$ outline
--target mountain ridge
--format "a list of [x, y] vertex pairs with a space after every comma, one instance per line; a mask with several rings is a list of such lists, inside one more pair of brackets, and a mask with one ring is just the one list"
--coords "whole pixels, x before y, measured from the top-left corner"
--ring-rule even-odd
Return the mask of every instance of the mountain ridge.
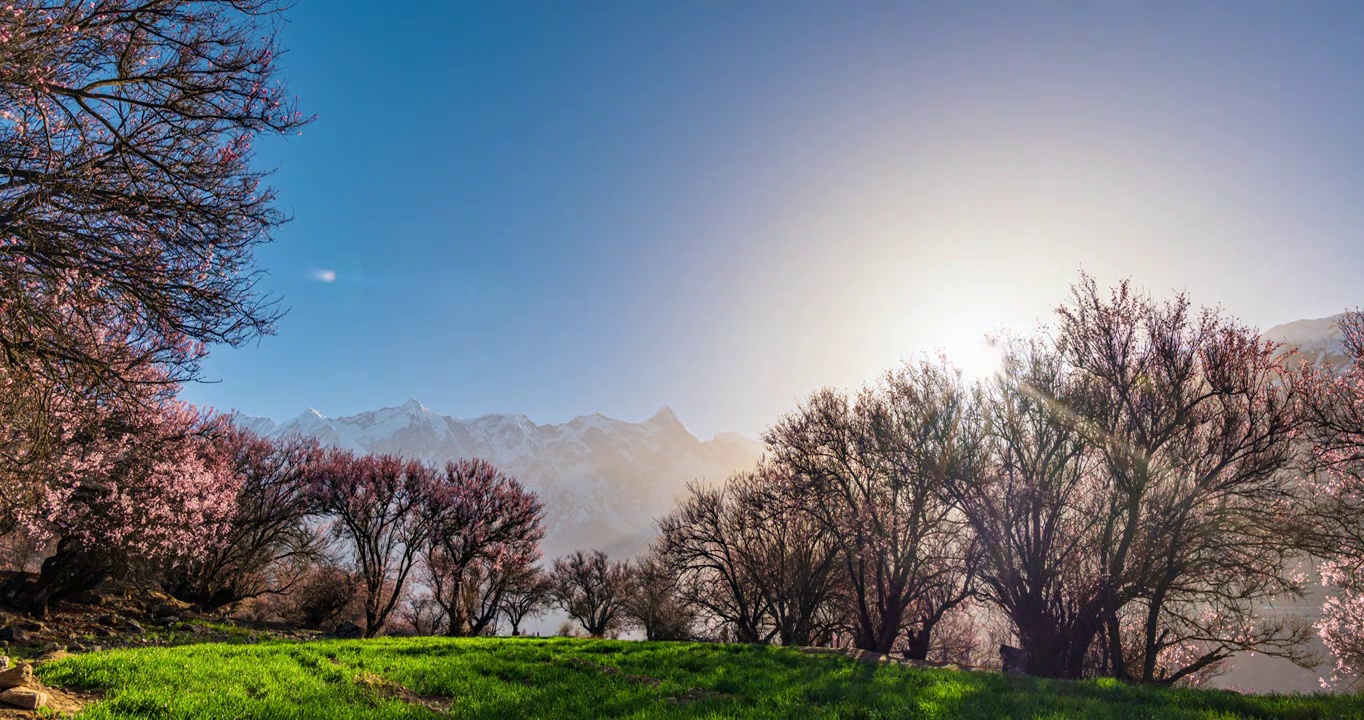
[[667, 404], [643, 422], [629, 422], [599, 414], [581, 415], [563, 423], [537, 424], [522, 414], [490, 414], [462, 419], [436, 413], [413, 398], [401, 404], [334, 418], [312, 408], [281, 422], [233, 411], [232, 422], [267, 437], [301, 434], [316, 437], [324, 446], [364, 453], [393, 453], [437, 463], [466, 458], [487, 459], [537, 493], [546, 507], [545, 554], [550, 557], [578, 548], [596, 547], [621, 556], [641, 553], [654, 534], [654, 520], [669, 511], [689, 481], [720, 482], [734, 472], [753, 467], [761, 453], [760, 443], [736, 433], [719, 433], [707, 441], [695, 437]]
[[1302, 361], [1339, 371], [1350, 365], [1351, 359], [1345, 347], [1343, 334], [1338, 324], [1346, 313], [1341, 313], [1327, 317], [1297, 320], [1270, 327], [1262, 333], [1262, 337], [1297, 349]]

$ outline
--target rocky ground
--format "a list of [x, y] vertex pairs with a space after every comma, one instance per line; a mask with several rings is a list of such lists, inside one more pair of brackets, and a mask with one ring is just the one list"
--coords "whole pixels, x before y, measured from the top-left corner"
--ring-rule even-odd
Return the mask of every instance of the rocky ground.
[[192, 606], [160, 593], [108, 593], [90, 592], [79, 598], [80, 602], [56, 602], [41, 622], [13, 608], [0, 606], [0, 674], [0, 718], [70, 716], [96, 697], [42, 686], [34, 679], [31, 666], [76, 654], [119, 648], [182, 645], [196, 643], [251, 643], [282, 639], [301, 640], [318, 639], [322, 633], [273, 623], [251, 622], [219, 614], [205, 614]]

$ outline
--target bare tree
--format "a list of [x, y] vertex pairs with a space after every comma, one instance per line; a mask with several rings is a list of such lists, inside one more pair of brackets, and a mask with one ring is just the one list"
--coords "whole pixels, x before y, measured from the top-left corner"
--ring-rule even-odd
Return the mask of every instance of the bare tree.
[[337, 622], [351, 619], [360, 613], [362, 585], [357, 576], [331, 562], [325, 560], [318, 563], [303, 563], [297, 572], [299, 579], [288, 594], [262, 596], [254, 604], [264, 606], [266, 610], [273, 610], [290, 622], [306, 627], [320, 629], [334, 627]]
[[1002, 367], [995, 379], [978, 388], [960, 457], [948, 487], [979, 543], [978, 593], [1005, 613], [1027, 653], [1027, 671], [1032, 674], [1053, 677], [1080, 677], [1100, 626], [1100, 559], [1098, 548], [1102, 516], [1097, 502], [1101, 495], [1087, 443], [1068, 411], [1075, 382], [1058, 353], [1042, 340], [1016, 339], [1005, 344]]
[[956, 541], [961, 529], [943, 488], [953, 463], [965, 395], [953, 369], [926, 361], [889, 375], [880, 387], [864, 389], [854, 402], [832, 389], [815, 393], [802, 407], [769, 430], [764, 437], [775, 460], [806, 484], [807, 509], [838, 539], [851, 599], [854, 642], [860, 648], [886, 653], [897, 645], [912, 607], [920, 621], [908, 638], [910, 652], [921, 657], [931, 642], [932, 623], [965, 598], [969, 580], [962, 549]]
[[[1298, 551], [1288, 530], [1294, 499], [1288, 470], [1300, 421], [1277, 346], [1212, 310], [1195, 310], [1183, 294], [1163, 303], [1137, 292], [1125, 281], [1106, 294], [1086, 275], [1074, 286], [1070, 302], [1059, 308], [1058, 349], [1081, 377], [1082, 389], [1074, 408], [1105, 473], [1101, 548], [1106, 670], [1114, 676], [1148, 682], [1175, 682], [1228, 658], [1236, 651], [1253, 651], [1307, 661], [1302, 645], [1309, 631], [1303, 621], [1263, 615], [1268, 599], [1302, 592], [1288, 565]], [[1124, 648], [1124, 621], [1136, 623], [1137, 648]], [[1128, 655], [1139, 658], [1140, 666], [1129, 668]]]
[[908, 366], [887, 374], [880, 388], [881, 402], [874, 411], [872, 424], [879, 455], [884, 457], [895, 477], [912, 478], [913, 507], [922, 514], [916, 536], [910, 546], [918, 566], [914, 572], [914, 593], [900, 620], [906, 658], [926, 660], [937, 625], [972, 594], [979, 556], [976, 538], [948, 496], [948, 480], [961, 463], [970, 399], [957, 370], [942, 359]]
[[421, 592], [410, 597], [404, 602], [398, 612], [399, 618], [410, 630], [415, 635], [427, 636], [440, 634], [444, 631], [445, 613], [429, 592]]
[[844, 624], [838, 613], [846, 604], [844, 569], [839, 553], [839, 543], [827, 527], [803, 506], [803, 484], [783, 468], [773, 463], [762, 463], [753, 473], [740, 473], [730, 480], [734, 503], [729, 511], [740, 516], [739, 525], [744, 529], [741, 558], [750, 583], [762, 599], [766, 627], [782, 645], [805, 646], [824, 643], [836, 627]]
[[625, 617], [644, 631], [646, 640], [693, 640], [696, 613], [683, 595], [681, 584], [677, 573], [658, 557], [652, 554], [639, 559], [630, 566], [631, 582], [623, 609]]
[[629, 592], [630, 578], [629, 568], [624, 562], [611, 562], [603, 551], [595, 550], [588, 554], [578, 551], [555, 561], [552, 577], [554, 600], [593, 637], [603, 637], [619, 628], [622, 612]]
[[759, 588], [755, 579], [754, 564], [756, 560], [749, 547], [756, 514], [739, 511], [740, 493], [732, 483], [718, 488], [693, 484], [688, 486], [688, 494], [672, 512], [659, 521], [659, 534], [655, 544], [656, 551], [679, 577], [689, 602], [697, 606], [738, 642], [766, 643], [777, 631], [766, 623], [770, 608], [768, 595]]
[[503, 594], [501, 609], [509, 625], [513, 636], [520, 636], [522, 624], [527, 619], [539, 616], [548, 610], [553, 601], [553, 585], [549, 576], [534, 564], [521, 568], [509, 578]]

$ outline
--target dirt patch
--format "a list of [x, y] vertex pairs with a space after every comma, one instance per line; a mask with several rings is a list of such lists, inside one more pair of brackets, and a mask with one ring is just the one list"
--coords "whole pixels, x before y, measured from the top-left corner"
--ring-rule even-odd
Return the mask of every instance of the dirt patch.
[[60, 688], [42, 687], [41, 689], [48, 694], [49, 698], [46, 708], [39, 712], [0, 706], [0, 720], [14, 720], [41, 717], [51, 717], [54, 712], [57, 717], [66, 718], [73, 717], [87, 706], [104, 698], [103, 692], [65, 690]]
[[397, 683], [372, 673], [362, 671], [353, 679], [356, 684], [374, 693], [378, 696], [385, 699], [397, 699], [409, 704], [420, 705], [436, 712], [444, 713], [449, 711], [452, 702], [450, 698], [439, 696], [430, 696], [420, 695], [409, 689]]
[[0, 600], [0, 627], [14, 627], [22, 630], [21, 637], [0, 640], [0, 652], [16, 658], [37, 659], [56, 650], [74, 654], [116, 648], [177, 645], [208, 642], [246, 643], [273, 640], [312, 640], [320, 638], [323, 633], [277, 623], [257, 622], [231, 617], [220, 612], [204, 613], [164, 594], [128, 591], [92, 593], [81, 602], [62, 601], [53, 603], [46, 617], [39, 622]]
[[681, 694], [667, 697], [666, 701], [673, 704], [686, 704], [710, 700], [715, 700], [728, 698], [733, 696], [728, 694], [692, 687]]

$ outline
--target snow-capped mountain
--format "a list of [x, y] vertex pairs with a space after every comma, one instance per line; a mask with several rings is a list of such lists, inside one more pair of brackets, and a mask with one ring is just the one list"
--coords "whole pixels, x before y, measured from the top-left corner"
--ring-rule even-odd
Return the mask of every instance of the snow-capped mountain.
[[1297, 348], [1303, 361], [1339, 370], [1347, 366], [1350, 361], [1345, 349], [1343, 335], [1338, 325], [1343, 313], [1325, 318], [1299, 320], [1275, 326], [1262, 333], [1265, 338]]
[[548, 531], [543, 550], [548, 558], [574, 549], [595, 547], [620, 556], [636, 554], [653, 538], [655, 519], [667, 512], [689, 481], [719, 482], [735, 471], [752, 468], [762, 450], [756, 441], [727, 432], [706, 441], [698, 440], [666, 406], [646, 421], [634, 423], [596, 415], [579, 417], [562, 424], [536, 424], [524, 415], [497, 414], [462, 420], [433, 412], [414, 399], [403, 404], [346, 417], [329, 418], [313, 408], [279, 424], [268, 418], [234, 415], [236, 423], [265, 436], [301, 434], [317, 437], [324, 445], [368, 453], [395, 453], [438, 463], [463, 458], [483, 458], [514, 476], [539, 495], [546, 509]]

